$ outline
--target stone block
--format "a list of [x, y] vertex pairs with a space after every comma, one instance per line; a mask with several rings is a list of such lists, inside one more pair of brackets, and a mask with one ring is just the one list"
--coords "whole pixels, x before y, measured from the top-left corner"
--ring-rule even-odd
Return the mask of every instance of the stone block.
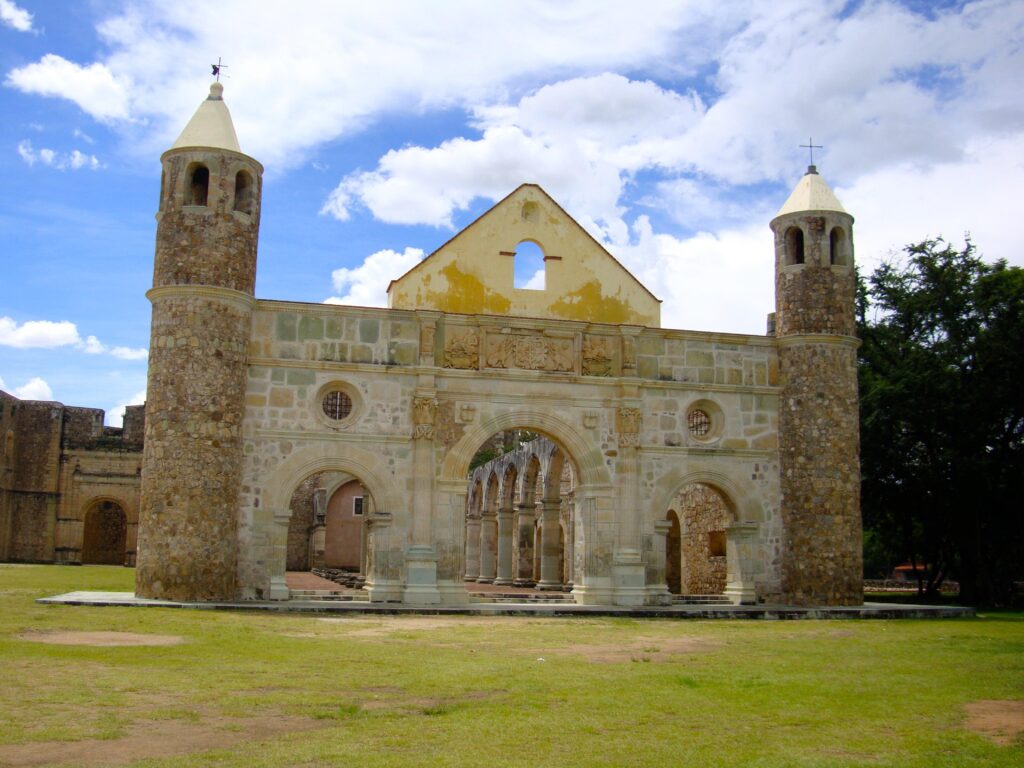
[[301, 341], [318, 341], [324, 339], [324, 323], [322, 318], [308, 315], [303, 315], [299, 321], [298, 332], [298, 339]]
[[296, 316], [292, 314], [281, 313], [276, 316], [275, 323], [275, 339], [279, 341], [297, 341], [297, 336], [298, 323]]
[[359, 321], [359, 341], [368, 344], [373, 344], [378, 341], [380, 334], [380, 320], [369, 318], [364, 318]]

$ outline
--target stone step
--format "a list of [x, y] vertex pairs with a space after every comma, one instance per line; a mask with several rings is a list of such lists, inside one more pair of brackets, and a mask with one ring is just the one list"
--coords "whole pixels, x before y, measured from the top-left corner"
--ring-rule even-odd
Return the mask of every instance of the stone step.
[[675, 605], [681, 604], [690, 605], [730, 605], [732, 601], [723, 595], [673, 595], [672, 603]]
[[294, 600], [313, 601], [369, 601], [369, 596], [363, 591], [359, 590], [345, 591], [323, 590], [293, 590], [290, 590], [290, 598]]
[[472, 601], [478, 603], [501, 604], [557, 604], [570, 605], [575, 603], [571, 597], [537, 596], [497, 596], [496, 595], [471, 595]]

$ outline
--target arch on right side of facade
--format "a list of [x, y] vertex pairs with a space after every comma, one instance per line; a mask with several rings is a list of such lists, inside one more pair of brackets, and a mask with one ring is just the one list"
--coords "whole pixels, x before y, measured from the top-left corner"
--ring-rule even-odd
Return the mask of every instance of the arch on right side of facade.
[[[724, 593], [735, 603], [754, 603], [757, 598], [755, 587], [756, 577], [763, 572], [764, 548], [758, 537], [766, 516], [764, 503], [756, 488], [736, 472], [731, 474], [706, 468], [680, 469], [668, 473], [659, 480], [652, 495], [654, 504], [648, 511], [649, 521], [672, 521], [669, 511], [675, 513], [679, 526], [679, 558], [680, 592], [687, 592], [686, 533], [686, 513], [678, 509], [680, 496], [688, 488], [707, 488], [722, 501], [721, 518], [713, 518], [714, 512], [707, 514], [693, 537], [691, 552], [703, 551], [711, 563], [697, 575], [704, 585], [697, 593], [705, 593], [714, 586], [721, 585]], [[666, 536], [665, 558], [672, 557], [669, 553], [670, 542]], [[724, 557], [717, 548], [722, 546], [724, 537]], [[666, 561], [666, 581], [670, 569]]]

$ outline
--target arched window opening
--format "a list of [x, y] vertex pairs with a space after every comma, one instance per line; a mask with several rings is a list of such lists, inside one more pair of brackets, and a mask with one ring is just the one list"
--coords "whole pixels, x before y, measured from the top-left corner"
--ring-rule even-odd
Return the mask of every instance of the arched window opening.
[[207, 206], [209, 183], [209, 170], [204, 166], [200, 164], [196, 164], [190, 167], [188, 175], [188, 184], [185, 204], [191, 206]]
[[846, 257], [846, 242], [845, 233], [841, 227], [834, 227], [830, 232], [829, 240], [830, 256], [830, 263], [834, 265], [844, 265], [848, 263]]
[[546, 274], [544, 252], [537, 243], [530, 241], [522, 241], [516, 247], [514, 259], [514, 288], [529, 290], [544, 290]]
[[234, 210], [246, 214], [251, 214], [253, 206], [253, 199], [252, 178], [247, 171], [241, 170], [236, 175], [235, 179]]
[[785, 234], [786, 264], [788, 265], [805, 263], [803, 230], [798, 227], [790, 227]]
[[166, 192], [166, 171], [162, 171], [161, 176], [160, 190], [160, 194], [158, 204], [158, 210], [162, 211], [164, 207], [165, 196]]

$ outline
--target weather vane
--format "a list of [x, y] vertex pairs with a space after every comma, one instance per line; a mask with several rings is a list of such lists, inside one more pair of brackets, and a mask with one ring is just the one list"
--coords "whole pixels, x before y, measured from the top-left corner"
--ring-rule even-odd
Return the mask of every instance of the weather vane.
[[218, 62], [211, 65], [212, 70], [211, 74], [215, 77], [217, 82], [219, 82], [221, 74], [221, 70], [229, 66], [221, 63], [221, 57], [218, 57]]
[[813, 166], [814, 165], [813, 154], [813, 148], [823, 149], [822, 145], [813, 145], [813, 139], [809, 137], [809, 145], [799, 145], [800, 148], [808, 148], [810, 155], [810, 165]]

